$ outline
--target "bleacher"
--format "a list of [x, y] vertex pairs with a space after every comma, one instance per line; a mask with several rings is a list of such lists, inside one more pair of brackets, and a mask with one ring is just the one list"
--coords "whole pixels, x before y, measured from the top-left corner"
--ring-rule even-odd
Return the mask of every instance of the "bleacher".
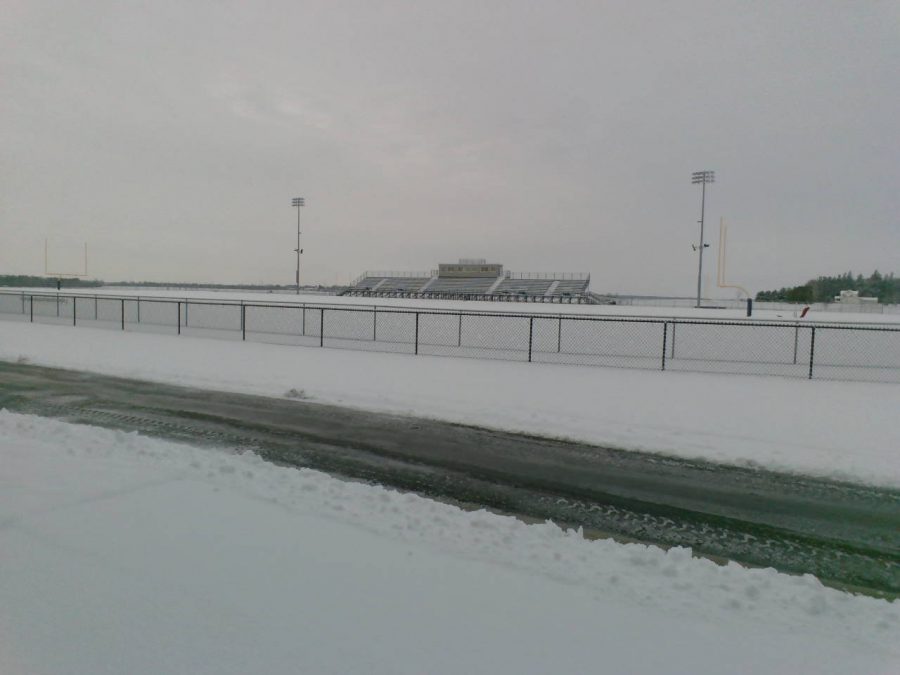
[[494, 293], [530, 296], [543, 296], [550, 288], [553, 285], [554, 279], [517, 279], [507, 278], [498, 286], [494, 289]]
[[362, 291], [370, 291], [383, 282], [387, 280], [385, 277], [373, 276], [372, 277], [366, 276], [357, 282], [357, 283], [354, 287]]
[[365, 272], [340, 295], [379, 297], [396, 297], [531, 302], [584, 303], [593, 303], [598, 300], [588, 290], [590, 278], [587, 274], [562, 273], [556, 274], [517, 274], [503, 271], [502, 265], [478, 259], [462, 259], [457, 263], [444, 263], [430, 273], [396, 272]]
[[393, 277], [391, 278], [386, 278], [384, 282], [377, 290], [387, 293], [390, 292], [418, 292], [430, 279], [430, 277]]
[[585, 280], [566, 279], [564, 280], [560, 280], [553, 293], [563, 296], [576, 296], [585, 294], [587, 291], [589, 279]]
[[496, 281], [496, 277], [476, 278], [438, 278], [428, 286], [427, 292], [432, 293], [446, 293], [479, 294], [487, 293]]

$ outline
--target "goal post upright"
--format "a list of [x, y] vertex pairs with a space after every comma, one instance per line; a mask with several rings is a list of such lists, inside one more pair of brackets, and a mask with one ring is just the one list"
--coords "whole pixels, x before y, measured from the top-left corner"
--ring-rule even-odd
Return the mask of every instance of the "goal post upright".
[[45, 237], [44, 256], [44, 276], [58, 278], [86, 278], [88, 274], [88, 244], [86, 240], [83, 244], [82, 270], [74, 272], [55, 271], [51, 270], [49, 248], [49, 238]]

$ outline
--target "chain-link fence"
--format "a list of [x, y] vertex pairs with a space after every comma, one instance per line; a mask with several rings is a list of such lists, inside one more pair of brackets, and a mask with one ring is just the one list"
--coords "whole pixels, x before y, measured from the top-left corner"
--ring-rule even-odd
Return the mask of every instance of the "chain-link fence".
[[[754, 301], [753, 307], [757, 310], [773, 310], [799, 313], [805, 305], [815, 313], [826, 312], [864, 314], [900, 314], [900, 305], [870, 302], [855, 302], [851, 300], [843, 302], [821, 302], [800, 304], [776, 301]], [[612, 300], [619, 306], [663, 307], [674, 308], [696, 308], [696, 298], [622, 296], [616, 295], [603, 295], [608, 300]], [[746, 299], [727, 299], [703, 298], [702, 306], [709, 309], [732, 309], [741, 310], [746, 307]]]
[[785, 321], [718, 320], [520, 313], [301, 304], [0, 292], [0, 317], [34, 322], [105, 327], [129, 331], [159, 332], [294, 345], [503, 360], [694, 372], [729, 373], [900, 383], [900, 327], [887, 324], [838, 324]]

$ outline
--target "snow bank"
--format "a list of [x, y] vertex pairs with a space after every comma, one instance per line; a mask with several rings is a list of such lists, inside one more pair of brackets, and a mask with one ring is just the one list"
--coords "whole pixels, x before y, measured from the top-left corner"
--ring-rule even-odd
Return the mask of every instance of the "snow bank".
[[900, 404], [900, 385], [797, 380], [777, 378], [645, 371], [418, 356], [224, 341], [220, 340], [0, 321], [0, 358], [218, 390], [282, 396], [293, 389], [315, 401], [402, 414], [408, 414], [624, 448], [833, 477], [895, 487], [900, 486], [900, 424], [895, 423]]
[[195, 448], [127, 434], [0, 411], [0, 671], [7, 673], [187, 672], [232, 673], [500, 673], [649, 672], [888, 673], [900, 668], [898, 605], [824, 588], [814, 579], [693, 559], [689, 551], [588, 540], [550, 524], [532, 525], [481, 511], [467, 512], [412, 495], [336, 480], [318, 472], [272, 466], [252, 454]]

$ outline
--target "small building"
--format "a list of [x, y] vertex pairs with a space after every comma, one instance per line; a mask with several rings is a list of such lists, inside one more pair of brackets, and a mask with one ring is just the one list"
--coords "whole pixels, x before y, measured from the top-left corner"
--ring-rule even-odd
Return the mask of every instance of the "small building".
[[878, 298], [874, 297], [865, 297], [859, 296], [859, 292], [855, 290], [842, 290], [839, 295], [834, 297], [834, 302], [847, 305], [874, 304], [878, 304]]

